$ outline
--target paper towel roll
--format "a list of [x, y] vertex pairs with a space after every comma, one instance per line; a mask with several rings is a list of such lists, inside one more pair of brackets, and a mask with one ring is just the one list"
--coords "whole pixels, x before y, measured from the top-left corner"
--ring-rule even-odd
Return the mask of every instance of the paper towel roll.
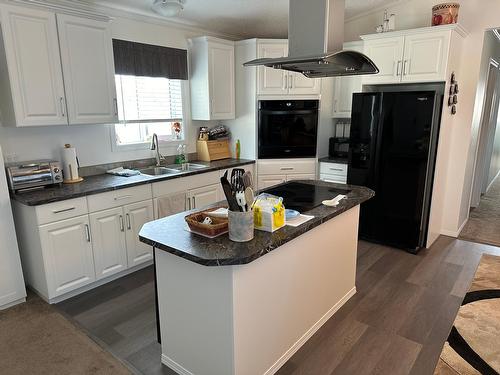
[[72, 147], [66, 147], [62, 149], [62, 165], [63, 171], [64, 181], [72, 181], [79, 180], [78, 164], [77, 159], [76, 153], [76, 149]]

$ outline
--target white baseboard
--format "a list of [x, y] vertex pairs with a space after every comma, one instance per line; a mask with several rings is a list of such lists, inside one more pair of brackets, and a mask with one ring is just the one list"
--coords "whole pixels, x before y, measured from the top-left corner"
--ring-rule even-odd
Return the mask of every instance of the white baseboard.
[[457, 231], [451, 231], [443, 229], [441, 230], [441, 234], [447, 236], [457, 238], [467, 223], [468, 219], [468, 217], [461, 225]]
[[22, 298], [21, 298], [11, 302], [4, 305], [0, 306], [0, 310], [2, 310], [15, 306], [15, 305], [20, 304], [26, 302], [26, 298], [24, 297]]
[[[337, 303], [323, 316], [294, 344], [284, 353], [282, 357], [265, 372], [264, 375], [272, 375], [276, 373], [298, 350], [321, 328], [343, 305], [356, 293], [356, 287], [354, 287]], [[185, 374], [189, 375], [190, 373]]]
[[195, 375], [189, 371], [170, 358], [164, 354], [162, 352], [161, 359], [162, 364], [163, 364], [171, 369], [181, 375]]

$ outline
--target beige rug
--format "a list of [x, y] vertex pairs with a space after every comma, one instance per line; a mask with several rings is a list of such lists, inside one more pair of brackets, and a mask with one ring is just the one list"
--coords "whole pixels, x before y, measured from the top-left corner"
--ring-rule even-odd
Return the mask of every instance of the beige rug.
[[132, 373], [110, 354], [106, 352], [53, 308], [35, 295], [31, 294], [28, 297], [28, 302], [0, 312], [0, 374], [5, 375], [25, 375], [29, 374], [46, 375], [78, 375], [82, 374], [103, 375], [127, 375]]
[[450, 336], [444, 346], [437, 366], [434, 375], [496, 375], [500, 373], [500, 257], [489, 255], [483, 255], [474, 279], [455, 320]]
[[480, 205], [471, 211], [469, 220], [460, 234], [458, 238], [474, 242], [500, 246], [500, 178], [497, 178], [488, 192], [481, 198]]

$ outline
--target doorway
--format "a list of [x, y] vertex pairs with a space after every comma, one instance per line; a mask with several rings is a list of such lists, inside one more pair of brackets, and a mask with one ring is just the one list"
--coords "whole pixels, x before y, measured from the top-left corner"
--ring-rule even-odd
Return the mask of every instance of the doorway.
[[471, 198], [471, 210], [469, 220], [460, 234], [460, 238], [475, 242], [485, 243], [500, 246], [500, 121], [499, 115], [500, 103], [500, 34], [495, 31], [486, 31], [483, 58], [483, 64], [487, 64], [485, 78], [483, 107], [482, 111], [472, 193]]

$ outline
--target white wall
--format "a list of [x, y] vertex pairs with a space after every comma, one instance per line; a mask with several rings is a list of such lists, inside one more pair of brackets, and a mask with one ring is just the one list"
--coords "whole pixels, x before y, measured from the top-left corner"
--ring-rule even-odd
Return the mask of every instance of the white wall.
[[[468, 218], [472, 183], [482, 105], [484, 97], [484, 84], [480, 79], [481, 62], [484, 33], [487, 29], [500, 27], [500, 2], [496, 0], [457, 0], [461, 4], [459, 21], [469, 33], [463, 44], [462, 53], [460, 59], [460, 73], [457, 77], [461, 91], [459, 97], [458, 113], [453, 119], [453, 129], [447, 140], [450, 148], [446, 173], [446, 183], [443, 187], [445, 200], [443, 208], [442, 231], [451, 234], [456, 234]], [[441, 1], [435, 0], [410, 0], [388, 8], [389, 13], [396, 13], [396, 29], [401, 29], [430, 26], [431, 18], [431, 9], [433, 5]], [[346, 40], [357, 40], [359, 36], [368, 33], [373, 33], [374, 28], [381, 23], [383, 16], [383, 9], [373, 13], [347, 20], [345, 28]]]
[[[17, 128], [0, 126], [0, 142], [6, 160], [13, 161], [13, 157], [20, 161], [33, 159], [50, 158], [60, 159], [60, 148], [69, 143], [76, 147], [81, 165], [84, 166], [154, 157], [154, 153], [149, 150], [127, 151], [113, 151], [111, 146], [110, 129], [111, 125], [84, 125], [80, 126], [51, 126], [35, 128]], [[154, 21], [137, 20], [115, 16], [112, 22], [112, 38], [118, 38], [151, 44], [187, 49], [187, 39], [195, 36], [206, 35], [205, 31], [168, 26], [167, 24]], [[196, 139], [198, 127], [206, 125], [206, 123], [186, 120], [186, 140], [189, 152], [196, 152]], [[171, 148], [162, 148], [162, 153], [169, 155], [175, 154], [176, 147]], [[187, 115], [189, 115], [189, 108], [187, 108]]]

